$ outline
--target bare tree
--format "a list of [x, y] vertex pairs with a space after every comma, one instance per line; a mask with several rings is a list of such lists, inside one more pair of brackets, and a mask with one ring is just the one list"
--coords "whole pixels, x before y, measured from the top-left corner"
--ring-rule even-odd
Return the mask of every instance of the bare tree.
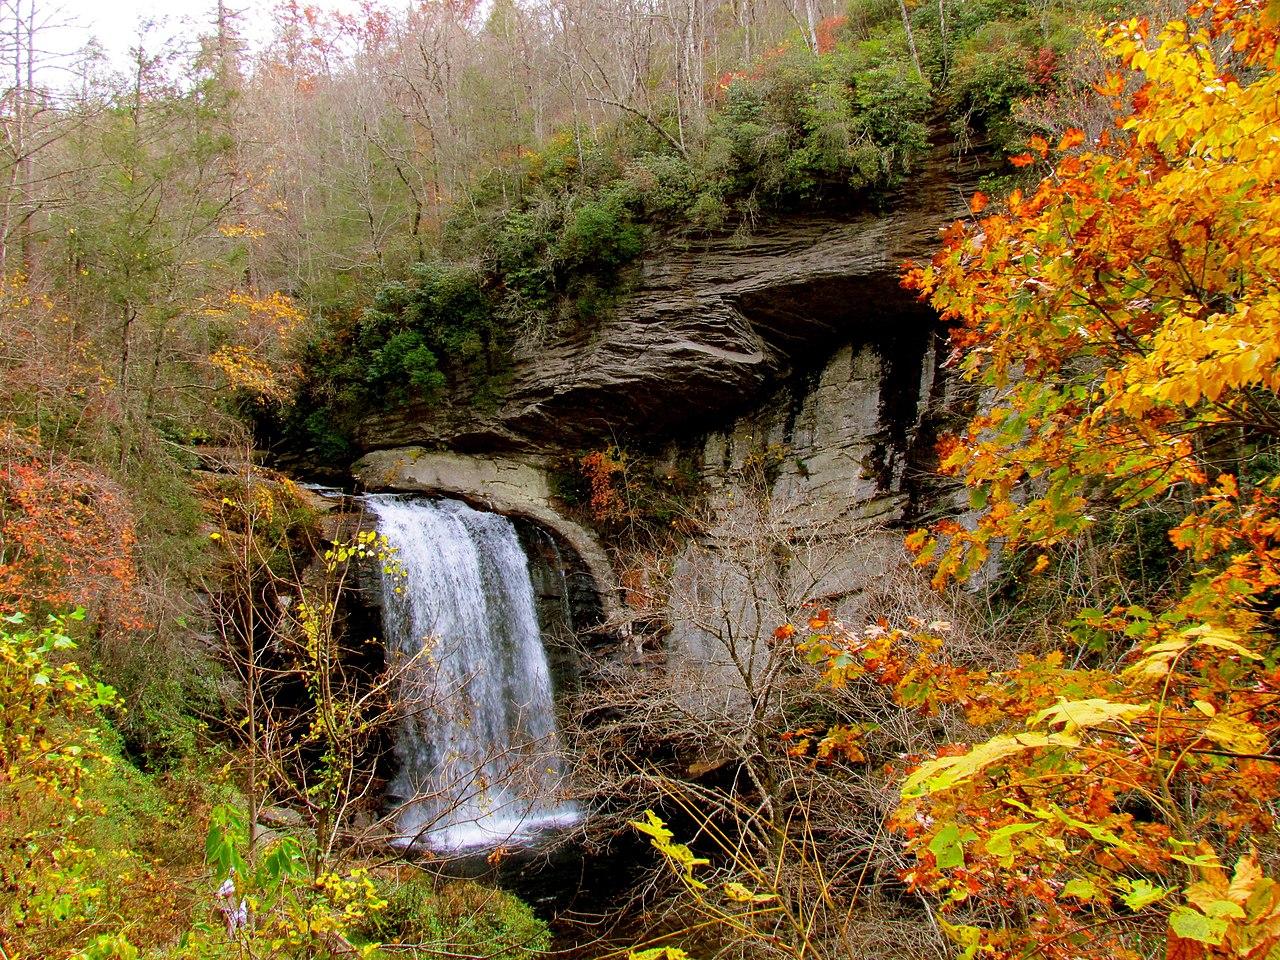
[[[849, 522], [778, 502], [768, 491], [767, 458], [757, 457], [724, 487], [711, 493], [705, 511], [685, 518], [685, 528], [698, 530], [671, 564], [655, 561], [632, 580], [646, 586], [632, 597], [643, 620], [664, 619], [670, 630], [663, 647], [628, 665], [584, 658], [595, 670], [590, 690], [577, 702], [572, 742], [580, 764], [576, 777], [607, 799], [594, 829], [606, 835], [626, 820], [643, 820], [645, 808], [657, 809], [693, 832], [677, 837], [711, 860], [698, 877], [708, 889], [670, 882], [649, 889], [649, 912], [668, 910], [671, 928], [687, 927], [690, 907], [704, 924], [732, 931], [725, 955], [845, 957], [894, 946], [889, 955], [920, 955], [943, 948], [941, 935], [901, 893], [897, 878], [907, 861], [881, 825], [896, 803], [895, 789], [879, 768], [887, 759], [928, 749], [942, 733], [897, 709], [890, 693], [870, 682], [839, 690], [819, 687], [816, 673], [796, 647], [809, 620], [828, 608], [858, 624], [870, 615], [938, 617], [943, 608], [912, 569], [896, 535], [870, 522]], [[845, 747], [822, 757], [815, 752], [824, 734], [836, 728], [851, 731]], [[798, 624], [801, 634], [778, 628]]]

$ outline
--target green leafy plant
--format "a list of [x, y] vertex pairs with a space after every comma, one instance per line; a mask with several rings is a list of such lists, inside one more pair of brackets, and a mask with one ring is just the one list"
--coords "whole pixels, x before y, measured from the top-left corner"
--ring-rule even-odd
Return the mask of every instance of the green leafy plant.
[[551, 948], [550, 933], [545, 923], [536, 917], [528, 905], [509, 893], [468, 881], [442, 881], [413, 870], [409, 876], [381, 880], [377, 883], [387, 907], [367, 916], [358, 929], [361, 937], [406, 949], [413, 955], [415, 946], [422, 955], [438, 955], [445, 952], [464, 954], [481, 953], [496, 960], [526, 960]]
[[116, 692], [109, 686], [91, 681], [71, 658], [76, 645], [68, 633], [71, 622], [83, 619], [82, 610], [64, 617], [52, 616], [40, 626], [31, 625], [20, 612], [0, 618], [0, 811], [0, 875], [7, 879], [0, 896], [0, 941], [37, 953], [71, 942], [90, 924], [104, 893], [88, 863], [96, 852], [77, 845], [71, 829], [85, 807], [84, 787], [95, 766], [107, 762], [99, 725], [100, 711], [117, 706]]
[[197, 921], [176, 953], [178, 957], [202, 960], [225, 957], [282, 957], [313, 958], [373, 956], [377, 944], [352, 945], [348, 936], [366, 917], [387, 907], [365, 867], [338, 871], [318, 866], [294, 837], [282, 837], [250, 853], [248, 824], [241, 812], [230, 806], [217, 806], [211, 813], [206, 843], [206, 859], [212, 871], [222, 925]]

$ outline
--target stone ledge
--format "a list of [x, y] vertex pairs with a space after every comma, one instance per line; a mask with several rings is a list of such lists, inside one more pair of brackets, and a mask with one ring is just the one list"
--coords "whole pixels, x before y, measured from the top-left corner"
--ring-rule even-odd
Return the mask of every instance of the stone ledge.
[[560, 514], [551, 504], [551, 488], [543, 458], [532, 456], [474, 455], [440, 451], [411, 446], [370, 452], [351, 468], [361, 485], [369, 491], [402, 491], [458, 497], [472, 505], [498, 513], [526, 518], [551, 531], [578, 556], [594, 579], [606, 622], [623, 623], [625, 618], [609, 558], [590, 530]]

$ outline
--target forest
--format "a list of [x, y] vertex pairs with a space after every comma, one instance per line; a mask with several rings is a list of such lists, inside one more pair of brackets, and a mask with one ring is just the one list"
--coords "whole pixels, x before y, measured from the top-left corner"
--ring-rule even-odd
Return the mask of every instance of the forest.
[[[460, 960], [835, 960], [846, 957], [1081, 960], [1278, 960], [1280, 938], [1280, 0], [370, 0], [334, 7], [278, 0], [261, 23], [216, 0], [195, 28], [143, 21], [125, 60], [92, 43], [69, 59], [46, 52], [60, 12], [50, 0], [0, 0], [0, 959], [439, 957]], [[918, 252], [854, 276], [857, 262]]]

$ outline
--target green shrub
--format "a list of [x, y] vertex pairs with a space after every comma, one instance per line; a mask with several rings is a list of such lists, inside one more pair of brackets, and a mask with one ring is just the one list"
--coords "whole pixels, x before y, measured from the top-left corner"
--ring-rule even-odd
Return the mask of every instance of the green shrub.
[[[917, 68], [896, 1], [852, 0], [845, 23], [824, 26], [824, 53], [813, 53], [798, 31], [749, 68], [723, 78], [705, 129], [696, 132], [675, 122], [674, 104], [659, 105], [643, 121], [628, 116], [602, 132], [560, 131], [538, 149], [484, 172], [445, 222], [438, 260], [416, 266], [406, 281], [383, 286], [362, 316], [333, 326], [327, 346], [310, 347], [302, 365], [310, 374], [284, 434], [331, 463], [349, 456], [361, 408], [435, 398], [448, 383], [469, 383], [471, 402], [499, 403], [503, 366], [512, 344], [527, 334], [598, 323], [618, 301], [627, 265], [643, 253], [654, 230], [713, 232], [751, 229], [758, 217], [898, 187], [930, 146], [930, 124], [945, 115], [962, 141], [978, 130], [1002, 146], [1017, 146], [1028, 134], [1010, 118], [1018, 101], [1057, 90], [1064, 55], [1080, 42], [1080, 10], [1113, 9], [1117, 0], [1081, 0], [1069, 10], [1033, 6], [1025, 0], [971, 0], [948, 7], [945, 32], [936, 5], [916, 4], [909, 14], [921, 64]], [[672, 141], [681, 130], [683, 149]]]
[[855, 97], [860, 129], [870, 141], [878, 147], [885, 166], [882, 176], [892, 178], [908, 169], [912, 161], [929, 148], [929, 138], [926, 118], [932, 106], [932, 98], [928, 85], [901, 62], [890, 62], [859, 72], [854, 79]]
[[356, 329], [355, 346], [362, 363], [358, 376], [369, 399], [403, 400], [434, 395], [446, 385], [445, 367], [472, 374], [478, 366], [491, 370], [493, 341], [492, 306], [483, 288], [483, 276], [471, 267], [437, 262], [417, 263], [411, 270], [411, 281], [389, 283], [376, 293], [373, 304], [361, 316]]
[[847, 19], [846, 30], [850, 37], [860, 40], [868, 39], [873, 35], [887, 28], [893, 30], [900, 29], [899, 10], [896, 0], [851, 0], [847, 8], [846, 15]]
[[732, 214], [732, 207], [725, 201], [724, 197], [715, 192], [709, 190], [699, 193], [689, 205], [687, 211], [687, 218], [692, 226], [709, 231], [719, 230], [726, 226]]
[[889, 39], [842, 46], [830, 55], [815, 55], [804, 45], [792, 44], [754, 75], [731, 82], [698, 157], [694, 159], [698, 183], [705, 185], [685, 211], [688, 220], [696, 226], [719, 227], [728, 221], [727, 207], [732, 206], [742, 216], [760, 208], [788, 208], [831, 193], [847, 193], [895, 184], [928, 145], [927, 116], [932, 104], [928, 85], [917, 77], [902, 48]]
[[649, 219], [668, 219], [681, 216], [684, 211], [690, 208], [699, 192], [705, 185], [688, 162], [677, 154], [656, 150], [637, 155], [627, 173], [628, 177], [638, 194]]
[[555, 258], [562, 268], [571, 272], [599, 271], [607, 273], [614, 271], [640, 254], [644, 247], [644, 237], [641, 228], [634, 221], [628, 205], [628, 184], [621, 180], [605, 193], [588, 198], [569, 214], [555, 246]]
[[554, 201], [544, 201], [524, 210], [512, 210], [503, 217], [496, 228], [492, 243], [491, 268], [500, 276], [506, 289], [532, 308], [541, 311], [548, 310], [554, 298], [556, 286], [553, 256], [550, 249], [562, 221], [562, 211]]
[[495, 960], [526, 960], [550, 949], [550, 934], [546, 924], [535, 916], [531, 907], [512, 894], [468, 881], [441, 881], [420, 873], [406, 881], [382, 881], [381, 897], [388, 903], [384, 909], [368, 916], [359, 932], [366, 941], [390, 944], [420, 944], [424, 956], [454, 955], [481, 956]]
[[1031, 49], [1017, 27], [1003, 22], [985, 24], [957, 50], [947, 92], [952, 111], [977, 126], [986, 127], [1007, 116], [1012, 103], [1034, 92], [1030, 74]]

